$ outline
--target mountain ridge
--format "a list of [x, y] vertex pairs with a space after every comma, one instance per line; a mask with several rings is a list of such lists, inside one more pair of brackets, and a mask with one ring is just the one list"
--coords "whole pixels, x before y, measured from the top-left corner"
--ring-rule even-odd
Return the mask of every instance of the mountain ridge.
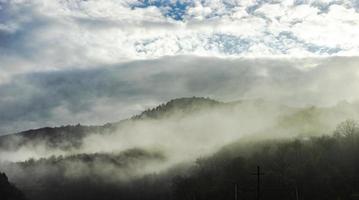
[[81, 140], [85, 137], [92, 134], [104, 134], [112, 132], [120, 125], [127, 121], [150, 119], [159, 119], [173, 114], [177, 111], [181, 111], [183, 116], [187, 111], [187, 113], [195, 112], [205, 108], [209, 108], [223, 103], [209, 98], [199, 97], [184, 97], [174, 99], [153, 108], [144, 111], [130, 118], [111, 123], [107, 123], [103, 125], [83, 125], [79, 124], [75, 125], [69, 125], [54, 127], [44, 127], [35, 129], [31, 129], [15, 133], [0, 136], [0, 148], [11, 150], [16, 149], [21, 146], [26, 145], [26, 141], [31, 140], [45, 140], [48, 147], [60, 147], [60, 149], [67, 150], [71, 148], [75, 148], [81, 146]]
[[[286, 129], [291, 129], [291, 127], [295, 127], [304, 132], [315, 130], [318, 127], [314, 127], [315, 123], [311, 123], [313, 127], [302, 127], [301, 123], [313, 119], [317, 122], [325, 115], [333, 117], [337, 115], [345, 119], [347, 113], [351, 114], [348, 110], [359, 107], [355, 104], [345, 103], [347, 104], [339, 104], [333, 107], [324, 108], [316, 107], [306, 107], [302, 108], [292, 107], [277, 103], [260, 99], [243, 100], [228, 102], [221, 102], [209, 98], [199, 97], [185, 97], [171, 100], [153, 108], [148, 109], [133, 117], [116, 122], [103, 124], [105, 125], [89, 126], [80, 124], [55, 127], [47, 127], [36, 129], [32, 129], [16, 133], [0, 136], [0, 149], [7, 150], [15, 150], [30, 143], [34, 145], [41, 143], [45, 143], [48, 148], [56, 148], [64, 150], [75, 149], [81, 147], [82, 141], [86, 136], [93, 135], [104, 135], [112, 133], [122, 126], [134, 122], [139, 122], [145, 120], [165, 120], [172, 117], [183, 118], [196, 114], [202, 114], [206, 115], [206, 111], [217, 112], [215, 111], [223, 112], [224, 109], [230, 115], [240, 112], [247, 113], [249, 118], [255, 112], [266, 112], [275, 116], [277, 112], [286, 113], [281, 115], [281, 122], [276, 125]], [[345, 112], [339, 111], [344, 107]]]

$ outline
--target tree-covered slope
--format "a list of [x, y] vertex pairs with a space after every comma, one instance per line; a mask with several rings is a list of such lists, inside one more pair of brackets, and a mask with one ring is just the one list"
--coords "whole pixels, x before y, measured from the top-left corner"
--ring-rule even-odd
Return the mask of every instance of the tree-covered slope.
[[[359, 192], [358, 176], [359, 172], [359, 125], [354, 121], [349, 120], [339, 124], [336, 130], [325, 136], [293, 139], [278, 139], [262, 141], [237, 141], [230, 145], [226, 145], [219, 151], [209, 156], [198, 158], [196, 162], [181, 166], [177, 165], [166, 170], [155, 173], [146, 173], [142, 176], [133, 176], [129, 179], [115, 179], [122, 174], [131, 176], [131, 170], [145, 170], [149, 161], [163, 162], [164, 157], [160, 154], [137, 149], [118, 154], [88, 154], [65, 157], [56, 157], [11, 164], [13, 169], [22, 170], [21, 179], [16, 181], [30, 184], [25, 191], [33, 200], [46, 199], [68, 200], [83, 199], [96, 199], [159, 200], [163, 199], [184, 200], [227, 200], [235, 199], [235, 193], [238, 199], [255, 199], [257, 194], [258, 178], [255, 174], [258, 165], [261, 171], [260, 192], [261, 199], [276, 200], [304, 199], [309, 200], [326, 199], [324, 200], [357, 199]], [[31, 180], [37, 180], [36, 184], [31, 182]]]
[[212, 200], [235, 199], [235, 186], [238, 199], [256, 199], [258, 185], [256, 172], [259, 165], [261, 170], [260, 193], [261, 199], [275, 200], [302, 199], [310, 200], [323, 199], [329, 200], [348, 199], [358, 199], [359, 195], [359, 125], [353, 121], [345, 121], [339, 125], [333, 136], [325, 136], [302, 139], [278, 140], [245, 143], [241, 141], [225, 147], [214, 155], [209, 157], [198, 160], [192, 172], [185, 176], [175, 178], [175, 192], [176, 199], [200, 199]]

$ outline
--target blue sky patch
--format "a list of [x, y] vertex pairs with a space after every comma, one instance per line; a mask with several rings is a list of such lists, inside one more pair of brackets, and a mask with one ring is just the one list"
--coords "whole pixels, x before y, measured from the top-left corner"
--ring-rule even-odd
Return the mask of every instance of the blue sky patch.
[[183, 20], [188, 8], [189, 7], [193, 5], [193, 1], [169, 0], [140, 0], [136, 3], [129, 6], [133, 9], [140, 8], [147, 8], [153, 6], [159, 8], [164, 16], [169, 17], [175, 20]]

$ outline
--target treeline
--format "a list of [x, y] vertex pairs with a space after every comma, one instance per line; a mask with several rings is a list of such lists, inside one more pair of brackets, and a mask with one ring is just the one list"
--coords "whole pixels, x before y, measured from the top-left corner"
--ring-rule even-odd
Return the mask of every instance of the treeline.
[[90, 200], [107, 199], [105, 200], [126, 199], [142, 199], [142, 194], [147, 194], [147, 198], [157, 197], [169, 194], [169, 187], [158, 185], [172, 181], [167, 177], [173, 177], [166, 174], [158, 175], [147, 175], [145, 168], [166, 161], [166, 156], [160, 152], [156, 151], [148, 151], [136, 148], [117, 153], [105, 153], [79, 154], [68, 156], [53, 156], [49, 158], [32, 159], [22, 162], [10, 163], [3, 168], [13, 176], [28, 199], [33, 200], [75, 200], [79, 199]]
[[199, 97], [189, 97], [187, 98], [181, 98], [170, 100], [169, 102], [165, 103], [153, 108], [145, 110], [140, 114], [133, 117], [131, 118], [134, 119], [144, 119], [148, 118], [153, 119], [157, 119], [170, 116], [170, 115], [177, 114], [189, 114], [193, 112], [194, 112], [207, 109], [212, 109], [216, 106], [220, 105], [224, 105], [225, 104], [209, 98]]
[[78, 124], [76, 125], [71, 125], [56, 127], [46, 127], [38, 129], [29, 130], [13, 134], [8, 135], [0, 136], [0, 150], [11, 151], [15, 151], [25, 146], [32, 146], [43, 145], [48, 148], [66, 150], [77, 149], [81, 147], [84, 138], [92, 134], [102, 134], [111, 133], [116, 130], [116, 126], [109, 123], [102, 126], [86, 126]]

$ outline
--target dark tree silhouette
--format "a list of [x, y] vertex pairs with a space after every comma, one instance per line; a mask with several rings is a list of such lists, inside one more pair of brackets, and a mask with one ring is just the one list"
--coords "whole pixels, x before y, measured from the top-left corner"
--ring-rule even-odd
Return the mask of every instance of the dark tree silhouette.
[[19, 190], [13, 185], [8, 181], [8, 178], [5, 173], [0, 173], [0, 199], [3, 200], [25, 200], [25, 198], [22, 192]]

